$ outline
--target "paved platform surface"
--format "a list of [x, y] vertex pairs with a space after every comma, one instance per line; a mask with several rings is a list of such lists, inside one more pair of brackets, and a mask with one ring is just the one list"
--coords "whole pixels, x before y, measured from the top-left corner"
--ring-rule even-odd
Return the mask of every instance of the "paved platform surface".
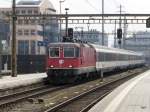
[[112, 93], [107, 96], [101, 101], [94, 106], [89, 112], [150, 112], [150, 70], [147, 71], [132, 79], [115, 89]]
[[47, 77], [46, 73], [35, 73], [33, 74], [23, 74], [19, 75], [18, 73], [17, 77], [5, 76], [4, 76], [0, 78], [0, 89], [15, 88], [16, 87], [23, 86], [39, 82], [43, 80], [43, 79]]

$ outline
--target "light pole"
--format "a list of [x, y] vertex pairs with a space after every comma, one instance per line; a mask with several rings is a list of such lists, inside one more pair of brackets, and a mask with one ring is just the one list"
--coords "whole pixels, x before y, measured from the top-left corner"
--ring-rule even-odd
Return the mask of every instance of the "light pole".
[[102, 45], [104, 45], [104, 0], [102, 0]]
[[117, 39], [116, 32], [116, 21], [115, 19], [115, 23], [114, 34], [114, 46], [116, 49], [116, 43]]
[[123, 48], [124, 50], [126, 46], [126, 42], [125, 39], [126, 41], [127, 31], [128, 26], [127, 23], [126, 16], [124, 16], [124, 27], [123, 40]]
[[45, 17], [43, 17], [43, 39], [44, 41], [46, 37], [45, 36]]
[[12, 7], [12, 45], [11, 56], [12, 54], [11, 59], [11, 68], [12, 70], [11, 75], [12, 77], [16, 77], [17, 75], [17, 63], [16, 48], [16, 19], [17, 21], [16, 12], [16, 3], [15, 5], [16, 1], [14, 0], [13, 0]]
[[[123, 30], [122, 29], [122, 25], [121, 27], [122, 23], [121, 17], [122, 9], [122, 5], [120, 5], [120, 14], [119, 25], [119, 29]], [[122, 39], [119, 39], [118, 42], [120, 50], [122, 47], [121, 43], [122, 45]], [[122, 34], [121, 33], [121, 35], [122, 35]]]
[[[0, 34], [0, 74], [2, 71], [2, 34]], [[0, 22], [0, 24], [1, 24], [1, 23]]]
[[[58, 41], [61, 41], [61, 17], [60, 19], [60, 25], [59, 23], [60, 27], [60, 32], [59, 30], [60, 34], [59, 32], [59, 37]], [[61, 1], [62, 0], [59, 1], [60, 5], [60, 15], [62, 13], [61, 10], [61, 5], [64, 1], [65, 3], [65, 0]]]
[[[104, 0], [102, 0], [102, 47], [104, 44]], [[101, 73], [101, 80], [103, 83], [103, 72], [104, 72], [102, 68]], [[103, 66], [103, 65], [102, 64], [102, 66]]]
[[66, 27], [65, 33], [65, 37], [68, 37], [68, 12], [67, 12], [69, 9], [70, 8], [65, 8], [66, 12]]
[[88, 31], [87, 35], [88, 33], [87, 37], [89, 38], [90, 32], [90, 23], [88, 21], [87, 25]]

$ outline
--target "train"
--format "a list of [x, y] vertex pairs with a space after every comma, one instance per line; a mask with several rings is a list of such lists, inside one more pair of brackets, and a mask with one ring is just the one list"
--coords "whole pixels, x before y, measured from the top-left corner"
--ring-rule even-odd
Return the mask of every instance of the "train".
[[107, 71], [113, 71], [117, 69], [123, 69], [131, 67], [138, 67], [144, 65], [145, 61], [143, 55], [139, 53], [132, 51], [115, 48], [111, 48], [93, 44], [88, 43], [76, 42], [60, 42], [56, 43], [52, 43], [48, 45], [47, 50], [47, 63], [46, 67], [48, 81], [51, 83], [57, 83], [61, 84], [68, 83], [72, 83], [79, 79], [81, 79], [94, 76], [95, 74], [99, 75], [100, 74], [102, 70], [106, 72]]

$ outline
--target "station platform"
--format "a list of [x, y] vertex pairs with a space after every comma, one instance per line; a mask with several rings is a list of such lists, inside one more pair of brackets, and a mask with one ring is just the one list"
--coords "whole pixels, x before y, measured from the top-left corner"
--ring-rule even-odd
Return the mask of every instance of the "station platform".
[[89, 112], [150, 112], [150, 70], [147, 71], [130, 80], [120, 86], [113, 91], [88, 111]]
[[21, 74], [19, 75], [18, 73], [17, 77], [5, 76], [0, 77], [0, 90], [19, 87], [21, 86], [24, 86], [36, 83], [43, 81], [43, 79], [47, 77], [46, 73], [34, 73], [32, 74]]

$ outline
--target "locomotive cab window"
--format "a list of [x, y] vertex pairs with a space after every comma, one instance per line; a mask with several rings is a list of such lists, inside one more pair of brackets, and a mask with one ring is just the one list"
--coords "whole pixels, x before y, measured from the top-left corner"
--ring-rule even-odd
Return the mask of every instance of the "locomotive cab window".
[[64, 57], [66, 57], [70, 58], [75, 57], [75, 48], [73, 47], [64, 47]]
[[60, 56], [60, 52], [59, 48], [55, 48], [51, 47], [50, 49], [49, 47], [49, 57], [56, 58], [58, 58]]

